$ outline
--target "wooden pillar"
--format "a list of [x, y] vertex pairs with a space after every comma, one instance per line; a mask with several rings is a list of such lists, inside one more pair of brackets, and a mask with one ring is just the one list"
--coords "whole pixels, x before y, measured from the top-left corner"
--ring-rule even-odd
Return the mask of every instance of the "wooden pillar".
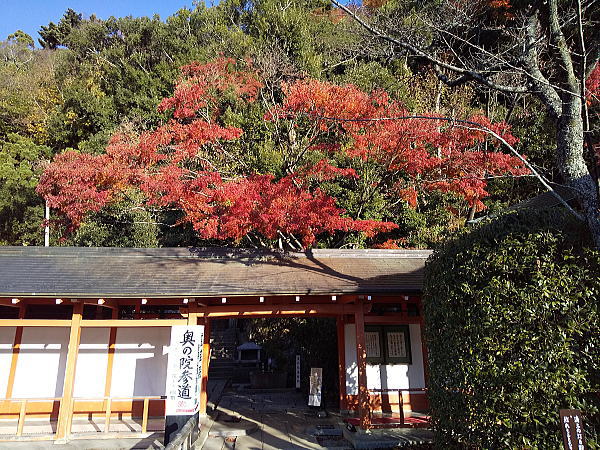
[[338, 316], [336, 321], [337, 329], [338, 358], [339, 394], [339, 411], [347, 409], [346, 404], [346, 374], [345, 351], [345, 329], [344, 331], [345, 322], [343, 316]]
[[[111, 394], [112, 378], [116, 341], [118, 327], [111, 327], [109, 337], [107, 355], [107, 365], [106, 369], [105, 382], [104, 397], [110, 397]], [[118, 319], [118, 308], [112, 309], [111, 319], [115, 320]]]
[[56, 440], [60, 440], [65, 441], [70, 431], [73, 411], [73, 393], [74, 387], [76, 366], [81, 334], [81, 323], [84, 303], [80, 302], [73, 305], [73, 312], [71, 324], [66, 365], [62, 398], [59, 413], [56, 435]]
[[366, 429], [370, 426], [369, 395], [367, 387], [366, 358], [365, 336], [364, 313], [362, 302], [359, 301], [355, 313], [356, 343], [358, 374], [358, 408], [360, 423], [361, 427]]
[[139, 320], [141, 317], [140, 318], [141, 310], [141, 300], [140, 300], [138, 301], [137, 301], [134, 307], [134, 312], [133, 317], [135, 320]]
[[[5, 398], [8, 399], [12, 398], [13, 388], [14, 384], [17, 365], [18, 361], [18, 357], [22, 340], [23, 330], [24, 327], [18, 326], [15, 331], [14, 339], [12, 348], [12, 352], [11, 365], [9, 370], [9, 374], [7, 382], [6, 393]], [[21, 301], [19, 308], [19, 312], [18, 319], [25, 319], [26, 305]]]
[[429, 385], [429, 372], [428, 351], [427, 346], [425, 341], [424, 330], [425, 330], [423, 317], [422, 319], [421, 317], [420, 326], [421, 341], [422, 351], [423, 364], [424, 374], [424, 385], [427, 389]]
[[210, 359], [210, 333], [211, 335], [210, 319], [207, 317], [204, 318], [204, 340], [202, 354], [202, 376], [200, 394], [200, 400], [199, 413], [201, 416], [206, 414], [207, 410], [208, 396], [207, 388]]
[[197, 306], [194, 304], [190, 304], [188, 307], [188, 325], [197, 325], [198, 323], [198, 315]]

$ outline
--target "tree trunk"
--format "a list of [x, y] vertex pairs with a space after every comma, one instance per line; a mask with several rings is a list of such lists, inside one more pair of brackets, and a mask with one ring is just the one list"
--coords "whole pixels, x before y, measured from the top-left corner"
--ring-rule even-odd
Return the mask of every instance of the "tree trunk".
[[580, 97], [566, 93], [562, 103], [562, 113], [558, 118], [556, 125], [557, 135], [557, 165], [567, 185], [575, 190], [577, 197], [581, 204], [595, 247], [600, 248], [600, 203], [597, 186], [588, 168], [584, 158], [584, 137], [582, 113], [582, 102]]

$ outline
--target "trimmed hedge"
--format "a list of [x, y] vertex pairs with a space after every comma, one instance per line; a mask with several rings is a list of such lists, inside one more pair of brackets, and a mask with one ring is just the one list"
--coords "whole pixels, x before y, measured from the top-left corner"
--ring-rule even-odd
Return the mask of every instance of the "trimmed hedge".
[[598, 448], [600, 394], [599, 379], [600, 352], [600, 252], [590, 249], [590, 244], [584, 240], [585, 230], [563, 213], [555, 211], [526, 211], [508, 214], [478, 227], [450, 241], [432, 255], [426, 266], [424, 305], [427, 343], [429, 351], [430, 401], [433, 421], [439, 444], [446, 448], [454, 445], [483, 448], [562, 448], [558, 411], [562, 408], [580, 409], [584, 412], [586, 436], [590, 448]]

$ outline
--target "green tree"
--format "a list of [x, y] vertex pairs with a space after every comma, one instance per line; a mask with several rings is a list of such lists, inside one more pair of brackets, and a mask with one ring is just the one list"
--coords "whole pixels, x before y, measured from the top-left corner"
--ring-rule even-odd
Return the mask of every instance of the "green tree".
[[56, 105], [60, 103], [60, 97], [54, 74], [56, 59], [52, 53], [44, 51], [37, 51], [32, 48], [26, 35], [15, 33], [6, 41], [0, 43], [0, 139], [5, 139], [9, 133], [18, 133], [32, 138], [39, 143], [47, 143], [48, 133], [48, 120]]
[[69, 8], [60, 20], [58, 24], [51, 22], [46, 26], [42, 26], [39, 32], [41, 39], [38, 40], [42, 48], [53, 50], [65, 44], [65, 40], [72, 30], [81, 24], [82, 20], [82, 15]]
[[50, 148], [37, 144], [30, 139], [14, 134], [10, 134], [5, 141], [0, 141], [0, 245], [38, 245], [43, 244], [43, 231], [42, 224], [44, 212], [44, 202], [35, 192], [44, 163], [51, 157]]

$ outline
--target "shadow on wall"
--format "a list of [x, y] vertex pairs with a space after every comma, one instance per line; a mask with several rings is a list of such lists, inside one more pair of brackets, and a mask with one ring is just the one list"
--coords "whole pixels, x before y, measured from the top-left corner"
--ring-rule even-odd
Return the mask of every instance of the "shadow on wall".
[[153, 327], [145, 330], [122, 328], [118, 330], [115, 348], [115, 360], [113, 368], [113, 373], [111, 395], [116, 396], [157, 396], [164, 395], [167, 369], [167, 353], [170, 340], [170, 327]]
[[154, 347], [153, 357], [149, 358], [139, 359], [136, 360], [134, 381], [133, 392], [133, 396], [160, 395], [165, 395], [165, 389], [168, 355], [163, 350], [163, 346], [159, 345]]
[[[68, 335], [65, 342], [60, 344], [58, 369], [57, 370], [55, 388], [54, 397], [62, 397], [64, 385], [64, 379], [65, 375], [67, 358], [68, 344]], [[44, 346], [47, 347], [47, 345]]]

